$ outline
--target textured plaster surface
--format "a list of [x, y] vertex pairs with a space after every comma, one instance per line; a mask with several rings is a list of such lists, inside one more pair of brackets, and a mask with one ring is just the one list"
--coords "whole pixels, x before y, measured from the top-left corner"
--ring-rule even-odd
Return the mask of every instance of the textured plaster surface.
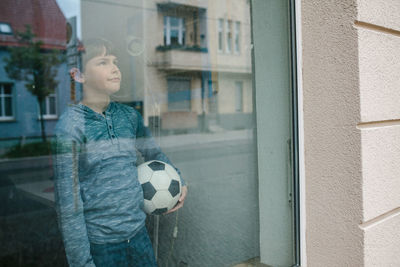
[[400, 127], [399, 123], [400, 117], [400, 33], [400, 0], [359, 0], [358, 30], [359, 40], [359, 51], [360, 87], [362, 148], [364, 218], [360, 228], [364, 230], [364, 266], [400, 266], [400, 178]]
[[307, 266], [363, 266], [363, 231], [358, 227], [362, 219], [362, 193], [361, 156], [361, 133], [356, 126], [360, 119], [360, 106], [358, 56], [358, 37], [354, 22], [357, 17], [357, 1], [330, 1], [302, 0], [303, 81], [305, 149], [306, 194], [307, 217], [306, 221], [307, 257]]
[[[359, 40], [359, 57], [360, 79], [361, 107], [361, 121], [364, 122], [400, 119], [400, 41], [400, 37], [391, 34], [379, 32], [362, 28], [358, 28]], [[400, 12], [397, 19], [400, 21]]]
[[400, 11], [400, 0], [358, 0], [358, 10], [359, 8], [358, 17], [359, 21], [367, 22], [372, 24], [381, 26], [386, 28], [400, 31], [400, 21], [399, 17]]
[[391, 266], [396, 267], [400, 265], [400, 231], [397, 229], [400, 229], [400, 217], [399, 213], [397, 213], [365, 228], [365, 267], [382, 267]]
[[362, 130], [362, 153], [363, 175], [364, 181], [363, 185], [364, 203], [364, 221], [368, 221], [372, 219], [388, 212], [400, 206], [400, 180], [399, 176], [400, 158], [400, 125], [395, 126], [379, 127]]

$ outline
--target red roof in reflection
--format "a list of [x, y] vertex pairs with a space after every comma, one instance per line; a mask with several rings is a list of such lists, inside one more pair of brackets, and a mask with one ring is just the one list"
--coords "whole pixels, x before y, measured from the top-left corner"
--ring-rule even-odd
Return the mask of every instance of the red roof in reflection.
[[[36, 37], [44, 43], [43, 48], [47, 48], [66, 49], [66, 20], [63, 14], [55, 0], [1, 0], [0, 9], [0, 22], [4, 22], [10, 24], [14, 34], [17, 31], [25, 31], [25, 25], [27, 24], [31, 25], [32, 30]], [[17, 46], [19, 45], [16, 40], [12, 35], [0, 34], [0, 46]]]

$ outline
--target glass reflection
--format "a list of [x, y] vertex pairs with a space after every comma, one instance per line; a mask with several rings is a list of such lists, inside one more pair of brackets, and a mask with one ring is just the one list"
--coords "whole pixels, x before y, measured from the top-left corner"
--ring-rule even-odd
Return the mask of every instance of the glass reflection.
[[[57, 173], [52, 172], [57, 162], [50, 148], [50, 143], [58, 143], [56, 126], [68, 112], [70, 105], [81, 105], [85, 95], [84, 85], [77, 76], [70, 76], [71, 69], [83, 70], [84, 65], [85, 40], [100, 38], [112, 41], [118, 68], [122, 73], [118, 90], [111, 92], [111, 102], [128, 106], [138, 114], [151, 135], [152, 146], [160, 150], [180, 172], [190, 191], [183, 207], [178, 211], [159, 216], [149, 215], [146, 219], [147, 229], [159, 266], [229, 266], [248, 261], [256, 263], [259, 252], [258, 215], [258, 196], [255, 142], [253, 135], [256, 126], [254, 120], [250, 40], [250, 6], [247, 0], [230, 1], [226, 0], [210, 1], [205, 0], [173, 1], [145, 0], [94, 1], [39, 0], [43, 5], [35, 5], [33, 1], [26, 1], [22, 7], [10, 0], [5, 0], [0, 15], [0, 45], [6, 49], [0, 49], [0, 150], [3, 158], [0, 165], [2, 171], [1, 198], [7, 205], [1, 211], [3, 231], [10, 242], [0, 253], [0, 263], [66, 266], [68, 250], [56, 211]], [[30, 25], [36, 40], [41, 40], [39, 53], [58, 56], [59, 61], [43, 70], [44, 76], [51, 78], [44, 93], [34, 93], [34, 83], [13, 78], [6, 68], [13, 47], [20, 46], [15, 34], [25, 31], [25, 24]], [[77, 146], [78, 168], [87, 173], [88, 168], [94, 172], [93, 177], [101, 177], [101, 162], [112, 165], [119, 170], [104, 176], [115, 182], [113, 186], [130, 187], [114, 175], [122, 170], [127, 171], [131, 168], [124, 165], [124, 155], [137, 165], [149, 159], [132, 149], [132, 138], [128, 135], [120, 140], [119, 149], [110, 151], [108, 141], [101, 138], [92, 144], [88, 142], [81, 155]], [[83, 187], [81, 197], [85, 200], [96, 199], [88, 181], [78, 179], [79, 183], [71, 183], [69, 188]], [[111, 125], [116, 135], [124, 135], [129, 122], [112, 120]], [[87, 131], [97, 123], [85, 117], [80, 128]], [[76, 238], [77, 245], [83, 237], [90, 256], [89, 236]], [[66, 172], [76, 165], [70, 162], [58, 171]], [[81, 107], [99, 119], [104, 116], [98, 112]], [[66, 144], [64, 155], [72, 155], [72, 146]], [[80, 203], [83, 214], [91, 208]], [[23, 238], [23, 231], [33, 239], [29, 242]], [[37, 11], [34, 16], [28, 16], [26, 12], [33, 9]], [[122, 206], [115, 203], [108, 207], [115, 210]], [[99, 224], [108, 229], [107, 221], [103, 219]], [[109, 135], [110, 128], [104, 127], [104, 136]], [[122, 225], [127, 222], [119, 219], [114, 222]], [[92, 164], [84, 166], [92, 155]], [[82, 219], [91, 221], [88, 214]], [[93, 132], [101, 135], [95, 126]], [[114, 130], [115, 123], [122, 126]], [[100, 161], [95, 155], [102, 155]]]

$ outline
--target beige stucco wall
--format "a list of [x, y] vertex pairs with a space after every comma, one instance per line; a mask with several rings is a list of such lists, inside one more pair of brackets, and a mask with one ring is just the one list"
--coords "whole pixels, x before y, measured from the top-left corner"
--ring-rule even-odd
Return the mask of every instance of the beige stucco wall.
[[362, 219], [362, 197], [361, 132], [356, 128], [360, 120], [360, 104], [357, 30], [353, 26], [357, 14], [356, 1], [332, 1], [302, 0], [303, 83], [304, 115], [306, 195], [306, 226], [307, 260], [308, 266], [363, 266], [363, 231], [358, 227]]
[[236, 93], [236, 87], [235, 82], [242, 82], [243, 88], [243, 97], [242, 101], [243, 107], [243, 113], [251, 113], [253, 109], [252, 98], [252, 82], [250, 74], [245, 74], [219, 73], [218, 78], [218, 84], [219, 89], [218, 94], [218, 113], [223, 114], [230, 114], [235, 113]]
[[307, 259], [308, 266], [400, 266], [400, 89], [400, 2], [396, 0], [374, 0], [330, 1], [302, 0], [302, 33], [305, 153], [306, 193], [307, 218], [306, 223]]
[[360, 226], [365, 236], [364, 256], [365, 266], [400, 266], [400, 113], [400, 1], [394, 0], [358, 0], [358, 7], [357, 28], [359, 36], [359, 51], [361, 107], [361, 123], [359, 127], [361, 131], [362, 147], [364, 215], [363, 222]]

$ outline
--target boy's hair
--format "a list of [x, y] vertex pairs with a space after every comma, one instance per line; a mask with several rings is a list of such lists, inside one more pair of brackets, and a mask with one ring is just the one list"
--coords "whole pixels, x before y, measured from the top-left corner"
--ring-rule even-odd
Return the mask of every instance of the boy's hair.
[[81, 54], [82, 64], [82, 71], [85, 71], [85, 67], [88, 61], [93, 58], [97, 56], [115, 55], [114, 47], [113, 46], [111, 42], [105, 39], [101, 38], [92, 38], [87, 40], [83, 41], [83, 50]]

